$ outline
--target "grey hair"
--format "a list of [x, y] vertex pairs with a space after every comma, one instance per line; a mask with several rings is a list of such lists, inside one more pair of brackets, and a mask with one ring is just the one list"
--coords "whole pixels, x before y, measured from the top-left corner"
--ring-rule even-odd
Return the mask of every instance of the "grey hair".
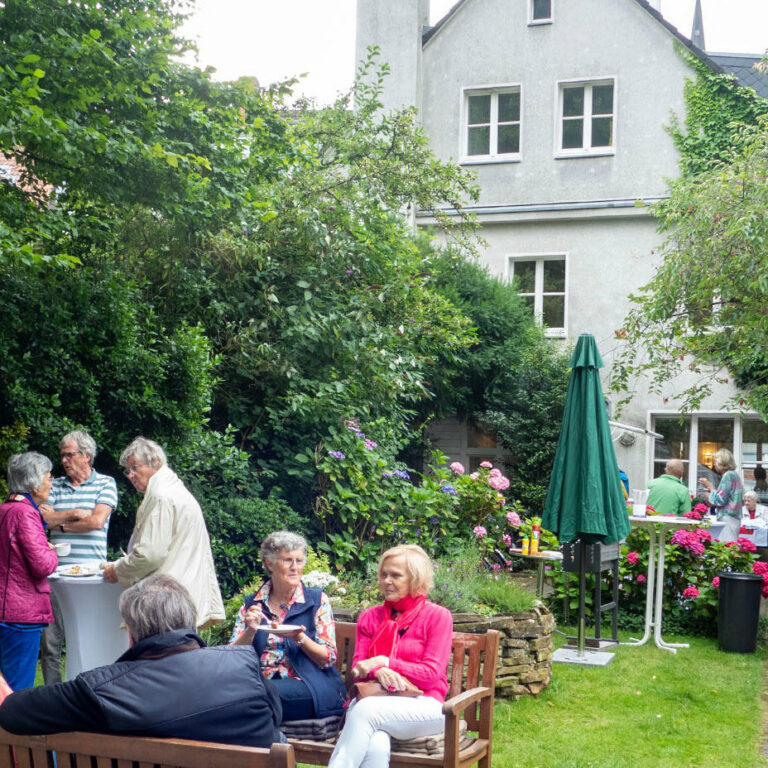
[[44, 455], [34, 452], [25, 453], [12, 455], [8, 461], [7, 470], [7, 480], [10, 493], [29, 493], [40, 488], [46, 475], [52, 468], [52, 462]]
[[119, 459], [119, 465], [125, 467], [129, 458], [134, 456], [139, 463], [158, 469], [167, 464], [167, 458], [165, 452], [159, 444], [149, 439], [140, 436], [134, 439], [123, 451]]
[[95, 440], [84, 430], [75, 430], [66, 434], [61, 440], [59, 444], [59, 449], [63, 448], [66, 443], [71, 442], [75, 442], [80, 452], [84, 455], [89, 455], [91, 467], [97, 453], [97, 448]]
[[135, 642], [139, 642], [147, 637], [180, 629], [196, 630], [196, 610], [189, 591], [174, 578], [166, 574], [154, 573], [125, 590], [119, 597], [119, 608], [122, 618]]
[[759, 497], [758, 493], [753, 490], [749, 490], [744, 493], [743, 496], [744, 501], [745, 501], [749, 498], [753, 499], [758, 502], [759, 498]]
[[713, 465], [727, 471], [736, 469], [736, 463], [732, 452], [726, 448], [721, 448], [713, 454]]
[[260, 550], [262, 561], [269, 572], [281, 553], [290, 551], [301, 550], [306, 559], [308, 548], [306, 540], [300, 535], [287, 531], [278, 531], [270, 533], [266, 536], [261, 545]]

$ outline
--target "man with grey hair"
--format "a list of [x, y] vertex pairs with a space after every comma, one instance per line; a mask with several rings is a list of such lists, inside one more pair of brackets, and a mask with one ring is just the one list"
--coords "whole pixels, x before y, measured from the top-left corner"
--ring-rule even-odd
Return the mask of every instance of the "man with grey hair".
[[[107, 558], [107, 534], [110, 515], [117, 506], [117, 488], [114, 478], [100, 473], [92, 468], [96, 453], [96, 443], [85, 430], [75, 430], [65, 435], [60, 442], [60, 454], [65, 476], [54, 480], [48, 504], [41, 505], [40, 510], [48, 526], [51, 544], [70, 543], [70, 553], [59, 557], [59, 565], [88, 565], [96, 568]], [[53, 597], [54, 622], [44, 631], [41, 647], [41, 663], [45, 685], [61, 681], [61, 654], [65, 637], [60, 607], [57, 600]]]
[[278, 728], [282, 718], [281, 704], [272, 684], [262, 676], [258, 655], [252, 646], [229, 646], [207, 647], [194, 631], [196, 611], [188, 591], [172, 577], [155, 573], [126, 590], [120, 597], [120, 612], [129, 632], [130, 648], [114, 664], [80, 673], [76, 679], [55, 685], [23, 690], [10, 695], [0, 707], [0, 727], [13, 733], [32, 735], [72, 731], [83, 731], [166, 738], [179, 738], [264, 747], [282, 739]]
[[208, 532], [200, 505], [175, 472], [168, 466], [165, 453], [159, 443], [143, 437], [137, 437], [121, 454], [119, 462], [125, 469], [125, 475], [137, 491], [145, 496], [137, 510], [135, 524], [128, 553], [104, 568], [104, 580], [128, 586], [155, 572], [171, 575], [189, 590], [197, 611], [196, 627], [202, 629], [225, 619], [224, 607], [218, 584]]
[[689, 490], [682, 480], [685, 470], [683, 462], [678, 459], [670, 459], [665, 465], [665, 473], [652, 480], [648, 484], [649, 493], [646, 505], [652, 506], [658, 512], [665, 515], [672, 514], [679, 516], [691, 511], [691, 496]]

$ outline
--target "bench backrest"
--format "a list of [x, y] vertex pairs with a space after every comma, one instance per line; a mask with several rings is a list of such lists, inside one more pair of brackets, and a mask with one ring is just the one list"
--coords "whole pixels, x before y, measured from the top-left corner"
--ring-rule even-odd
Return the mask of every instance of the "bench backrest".
[[[452, 655], [448, 670], [449, 680], [448, 699], [466, 690], [481, 686], [494, 689], [498, 655], [499, 633], [495, 630], [489, 630], [486, 635], [453, 632]], [[356, 623], [335, 621], [338, 654], [336, 664], [347, 687], [352, 683], [351, 671], [354, 654]], [[478, 713], [474, 708], [470, 708], [465, 711], [465, 718], [470, 729], [475, 730], [478, 724]]]
[[[210, 768], [215, 765], [230, 768], [295, 768], [294, 750], [290, 744], [274, 744], [268, 749], [175, 739], [160, 739], [144, 737], [131, 737], [79, 732], [64, 733], [45, 736], [17, 736], [0, 729], [0, 768], [64, 768]], [[52, 760], [56, 752], [56, 763]]]

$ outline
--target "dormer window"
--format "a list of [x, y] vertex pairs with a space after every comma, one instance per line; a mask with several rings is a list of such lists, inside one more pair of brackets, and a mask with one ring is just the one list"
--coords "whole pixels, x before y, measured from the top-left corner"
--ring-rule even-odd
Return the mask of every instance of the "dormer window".
[[533, 25], [542, 24], [547, 24], [552, 23], [553, 0], [529, 0], [529, 24]]

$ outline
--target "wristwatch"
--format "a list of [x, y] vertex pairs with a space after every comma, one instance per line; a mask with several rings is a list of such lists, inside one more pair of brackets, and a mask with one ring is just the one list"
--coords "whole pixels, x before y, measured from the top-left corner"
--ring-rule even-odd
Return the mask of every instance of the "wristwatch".
[[60, 532], [64, 533], [65, 532], [64, 528], [64, 524], [61, 524], [59, 527]]

